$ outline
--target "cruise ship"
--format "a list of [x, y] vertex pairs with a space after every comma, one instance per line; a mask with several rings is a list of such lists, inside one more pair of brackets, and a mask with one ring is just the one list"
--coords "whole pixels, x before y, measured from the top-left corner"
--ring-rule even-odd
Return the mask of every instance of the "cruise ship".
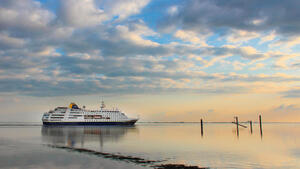
[[44, 113], [42, 118], [43, 124], [44, 125], [134, 125], [138, 120], [138, 118], [131, 118], [127, 117], [124, 113], [118, 109], [106, 109], [104, 103], [103, 100], [101, 105], [100, 110], [86, 110], [84, 105], [83, 108], [79, 108], [75, 103], [71, 103], [68, 107], [57, 107], [53, 110], [51, 110], [48, 112]]

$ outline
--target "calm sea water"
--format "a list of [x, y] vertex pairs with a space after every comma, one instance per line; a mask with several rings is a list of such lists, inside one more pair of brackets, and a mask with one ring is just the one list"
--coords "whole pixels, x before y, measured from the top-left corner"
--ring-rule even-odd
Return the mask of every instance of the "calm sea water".
[[[148, 160], [165, 160], [159, 163], [195, 165], [200, 167], [219, 168], [300, 168], [300, 123], [263, 123], [263, 136], [260, 135], [258, 124], [254, 124], [252, 134], [249, 128], [240, 128], [238, 136], [235, 125], [227, 123], [204, 123], [204, 134], [202, 136], [199, 123], [139, 123], [133, 127], [45, 127], [37, 125], [31, 126], [10, 126], [2, 125], [0, 128], [0, 168], [101, 168], [105, 169], [120, 168], [128, 169], [143, 168], [152, 168], [150, 164], [145, 166], [129, 161], [110, 158], [106, 158], [90, 153], [79, 151], [83, 149], [95, 152], [103, 152], [118, 155], [142, 158]], [[71, 149], [65, 149], [60, 147], [68, 147]]]

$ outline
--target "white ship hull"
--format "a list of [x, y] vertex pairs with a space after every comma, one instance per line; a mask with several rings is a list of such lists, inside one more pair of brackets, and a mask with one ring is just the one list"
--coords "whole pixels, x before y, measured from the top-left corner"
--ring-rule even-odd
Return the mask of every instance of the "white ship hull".
[[42, 120], [44, 125], [133, 125], [139, 120], [136, 118], [129, 118], [122, 112], [116, 109], [104, 109], [104, 104], [103, 102], [100, 110], [88, 110], [80, 108], [75, 104], [71, 103], [69, 107], [58, 107], [46, 113], [44, 113]]

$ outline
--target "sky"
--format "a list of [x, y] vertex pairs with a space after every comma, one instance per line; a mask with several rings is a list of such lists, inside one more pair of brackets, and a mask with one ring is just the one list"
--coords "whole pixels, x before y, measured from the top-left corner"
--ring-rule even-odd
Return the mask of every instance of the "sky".
[[118, 107], [133, 117], [139, 116], [142, 121], [199, 121], [200, 117], [207, 121], [233, 121], [233, 116], [239, 116], [241, 121], [256, 120], [261, 113], [264, 121], [273, 121], [300, 122], [300, 0], [250, 0], [159, 0], [29, 0], [0, 0], [0, 7], [0, 121], [39, 122], [43, 113], [58, 106], [67, 106], [71, 101], [91, 109], [99, 108], [102, 97], [109, 107]]

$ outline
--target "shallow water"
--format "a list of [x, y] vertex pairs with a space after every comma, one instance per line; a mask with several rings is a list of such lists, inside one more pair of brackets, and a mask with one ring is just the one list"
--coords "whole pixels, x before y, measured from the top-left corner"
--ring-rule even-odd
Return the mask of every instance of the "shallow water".
[[[196, 165], [200, 167], [219, 168], [299, 168], [300, 164], [300, 123], [263, 123], [263, 136], [260, 135], [258, 124], [255, 123], [253, 127], [253, 133], [251, 133], [249, 128], [239, 128], [239, 136], [237, 134], [235, 125], [228, 123], [204, 123], [204, 134], [202, 136], [199, 123], [139, 123], [133, 127], [82, 127], [78, 126], [74, 127], [46, 127], [35, 125], [13, 126], [2, 125], [0, 128], [0, 168], [101, 168], [105, 169], [118, 168], [130, 169], [139, 168], [152, 168], [150, 164], [141, 164], [128, 160], [109, 158], [105, 158], [101, 156], [79, 151], [77, 149], [93, 150], [93, 152], [109, 153], [116, 155], [135, 157], [147, 160], [162, 161], [156, 163]], [[68, 147], [71, 148], [67, 150], [58, 147]]]

